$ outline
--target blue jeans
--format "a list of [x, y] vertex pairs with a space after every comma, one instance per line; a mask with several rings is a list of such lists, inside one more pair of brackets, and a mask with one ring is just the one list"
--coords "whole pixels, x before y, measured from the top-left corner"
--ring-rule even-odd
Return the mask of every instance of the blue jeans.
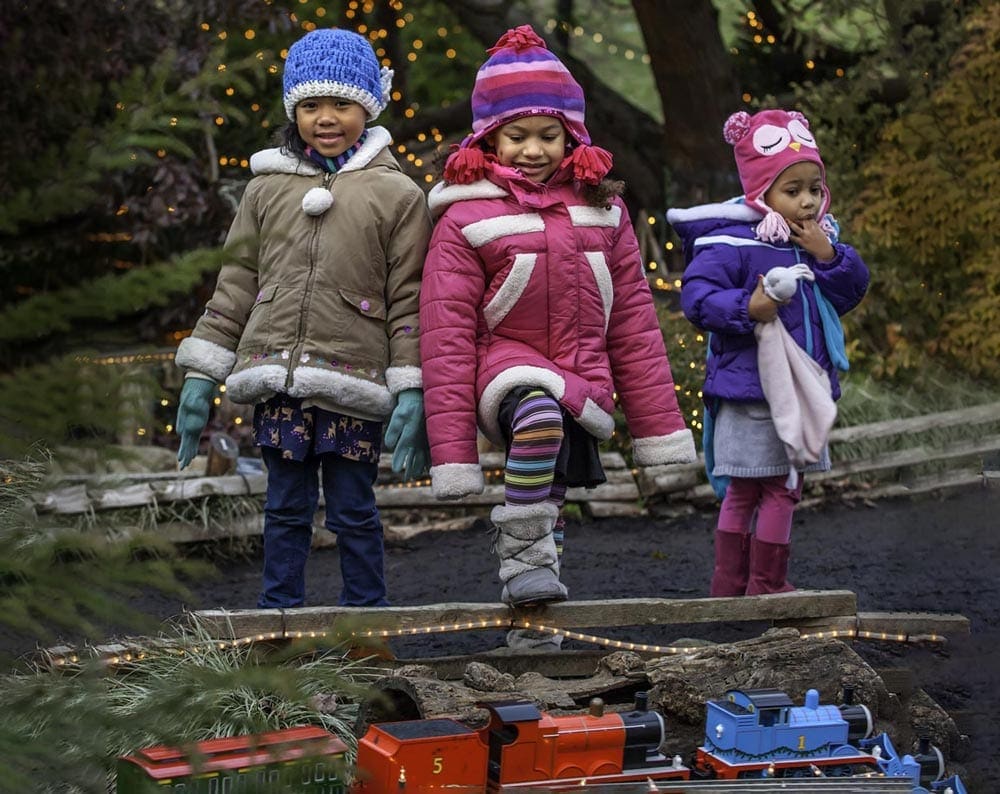
[[262, 447], [262, 457], [269, 473], [264, 512], [264, 555], [263, 588], [258, 601], [258, 608], [284, 608], [302, 606], [305, 598], [305, 568], [311, 545], [313, 518], [318, 505], [320, 469], [325, 500], [325, 527], [336, 534], [343, 584], [338, 604], [349, 606], [388, 606], [384, 573], [383, 530], [376, 505], [373, 485], [377, 477], [378, 465], [350, 460], [335, 454], [309, 455], [302, 461], [284, 459], [280, 449]]

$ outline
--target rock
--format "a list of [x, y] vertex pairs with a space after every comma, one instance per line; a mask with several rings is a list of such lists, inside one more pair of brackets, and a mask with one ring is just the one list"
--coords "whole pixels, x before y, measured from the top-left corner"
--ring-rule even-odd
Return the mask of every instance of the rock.
[[512, 675], [500, 672], [490, 665], [478, 662], [473, 662], [467, 665], [463, 678], [463, 683], [470, 688], [484, 692], [512, 692], [515, 688], [515, 680]]

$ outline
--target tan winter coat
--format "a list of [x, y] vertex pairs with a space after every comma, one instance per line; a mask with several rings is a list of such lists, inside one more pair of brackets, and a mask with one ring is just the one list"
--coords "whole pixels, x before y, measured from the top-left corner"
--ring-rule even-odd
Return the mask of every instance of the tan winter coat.
[[[294, 397], [319, 399], [325, 405], [362, 418], [385, 419], [391, 412], [397, 392], [422, 385], [418, 344], [419, 284], [431, 226], [423, 192], [401, 170], [387, 148], [391, 137], [383, 127], [370, 128], [365, 144], [335, 175], [274, 148], [258, 152], [250, 161], [255, 176], [248, 185], [225, 243], [226, 257], [213, 295], [192, 334], [177, 349], [176, 364], [226, 383], [228, 396], [238, 403], [256, 403], [282, 391]], [[309, 215], [303, 207], [327, 196], [332, 193], [333, 204], [319, 214]]]

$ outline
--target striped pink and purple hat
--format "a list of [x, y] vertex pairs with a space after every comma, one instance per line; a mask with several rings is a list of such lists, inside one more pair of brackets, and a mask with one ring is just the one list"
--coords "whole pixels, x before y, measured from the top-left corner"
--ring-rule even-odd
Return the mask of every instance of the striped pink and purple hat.
[[478, 71], [471, 99], [473, 116], [472, 133], [463, 143], [463, 147], [473, 145], [490, 132], [515, 119], [531, 115], [551, 115], [559, 118], [572, 138], [579, 144], [588, 145], [592, 142], [584, 124], [585, 103], [582, 89], [561, 61], [547, 49], [545, 43], [527, 24], [507, 31], [488, 52], [490, 56]]

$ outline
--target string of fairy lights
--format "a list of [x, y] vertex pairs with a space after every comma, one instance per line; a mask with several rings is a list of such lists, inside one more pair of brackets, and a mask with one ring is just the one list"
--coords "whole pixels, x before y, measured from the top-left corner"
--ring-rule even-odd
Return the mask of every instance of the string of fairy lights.
[[[348, 644], [363, 648], [367, 642], [419, 636], [428, 636], [467, 631], [524, 629], [583, 642], [612, 650], [665, 655], [684, 655], [702, 650], [701, 646], [649, 644], [609, 638], [594, 634], [575, 631], [524, 618], [508, 617], [346, 632], [330, 632], [319, 630], [276, 631], [251, 634], [239, 638], [204, 641], [188, 644], [166, 643], [154, 649], [120, 647], [113, 651], [101, 651], [95, 646], [92, 656], [73, 649], [51, 649], [44, 654], [47, 664], [58, 669], [71, 669], [96, 660], [110, 668], [139, 663], [158, 653], [179, 657], [204, 655], [211, 652], [233, 650], [260, 644], [288, 641], [314, 642], [334, 637], [338, 644]], [[932, 632], [925, 634], [867, 630], [854, 627], [800, 633], [801, 639], [832, 639], [861, 640], [910, 644], [941, 644], [947, 640], [944, 636]]]

